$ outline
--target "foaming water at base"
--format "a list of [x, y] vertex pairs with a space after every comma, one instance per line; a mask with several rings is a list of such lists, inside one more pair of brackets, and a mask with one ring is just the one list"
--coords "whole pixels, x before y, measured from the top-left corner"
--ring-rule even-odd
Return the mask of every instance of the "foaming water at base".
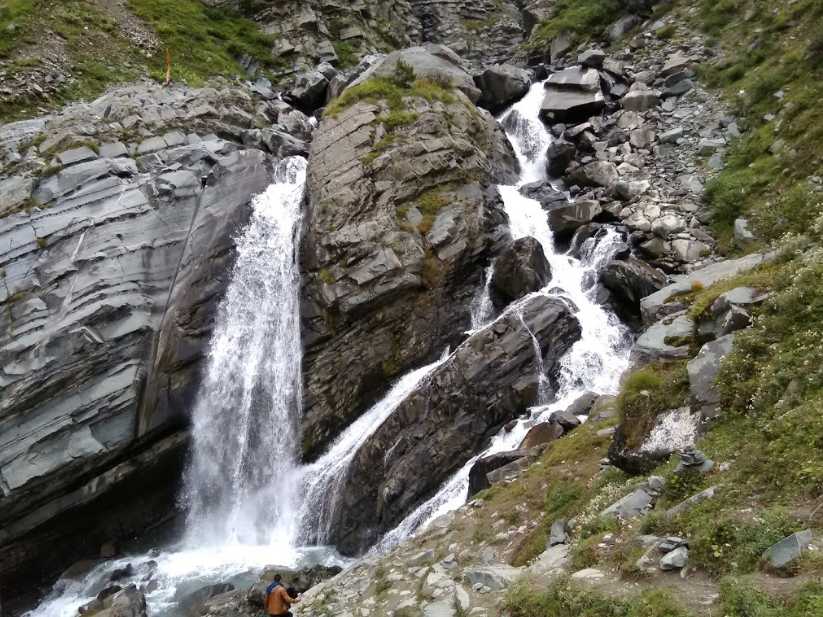
[[262, 570], [269, 566], [296, 569], [316, 564], [345, 566], [350, 562], [330, 547], [310, 547], [296, 548], [286, 543], [262, 546], [237, 543], [212, 547], [154, 552], [105, 562], [92, 570], [79, 581], [60, 583], [38, 608], [28, 613], [26, 617], [76, 617], [79, 608], [93, 600], [100, 591], [113, 583], [110, 579], [113, 572], [132, 572], [117, 579], [116, 584], [124, 587], [132, 583], [146, 590], [148, 613], [151, 617], [185, 617], [177, 603], [187, 595], [205, 586], [217, 583], [230, 583], [240, 590], [257, 581]]

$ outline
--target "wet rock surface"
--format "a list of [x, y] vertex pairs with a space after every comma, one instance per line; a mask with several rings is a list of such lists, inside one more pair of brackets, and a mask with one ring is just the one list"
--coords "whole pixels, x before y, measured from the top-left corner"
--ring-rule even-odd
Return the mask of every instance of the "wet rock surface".
[[[536, 296], [465, 341], [448, 361], [440, 367], [398, 407], [394, 414], [371, 436], [354, 458], [344, 485], [343, 503], [335, 515], [335, 544], [346, 552], [362, 550], [382, 531], [388, 531], [415, 505], [430, 494], [475, 452], [495, 430], [524, 411], [535, 399], [537, 391], [535, 353], [528, 327], [540, 344], [546, 369], [550, 374], [556, 362], [580, 335], [579, 325], [564, 301]], [[425, 466], [427, 473], [419, 473]]]
[[[309, 202], [301, 255], [305, 283], [303, 308], [304, 368], [304, 453], [315, 457], [326, 443], [381, 395], [394, 377], [440, 354], [468, 324], [469, 306], [482, 277], [483, 265], [504, 247], [508, 236], [502, 205], [493, 182], [512, 177], [514, 162], [508, 141], [490, 115], [473, 107], [460, 89], [452, 89], [453, 103], [412, 97], [409, 102], [417, 115], [415, 121], [397, 130], [383, 152], [373, 158], [374, 147], [386, 134], [383, 118], [387, 110], [378, 103], [360, 102], [321, 122], [312, 144], [307, 189]], [[387, 57], [387, 63], [408, 62], [415, 70], [442, 71], [461, 76], [465, 85], [474, 89], [473, 81], [452, 53], [435, 46]], [[386, 70], [378, 63], [374, 75]]]
[[[58, 114], [0, 127], [0, 157], [28, 182], [26, 191], [0, 196], [7, 206], [0, 230], [0, 266], [4, 274], [0, 294], [3, 327], [0, 420], [0, 503], [2, 576], [23, 576], [41, 548], [49, 545], [54, 569], [65, 565], [71, 544], [102, 543], [113, 530], [106, 524], [89, 534], [66, 534], [56, 546], [37, 530], [67, 508], [85, 508], [149, 462], [139, 455], [158, 445], [158, 462], [176, 460], [187, 440], [173, 437], [166, 446], [157, 440], [184, 426], [197, 384], [198, 368], [209, 340], [213, 315], [231, 272], [235, 232], [249, 218], [251, 198], [271, 183], [274, 154], [262, 140], [248, 140], [256, 117], [282, 132], [274, 122], [292, 112], [283, 102], [261, 101], [243, 88], [161, 89], [154, 86], [128, 86], [91, 103], [72, 105]], [[175, 490], [167, 481], [162, 488], [146, 489], [146, 507], [134, 509], [150, 519], [166, 517], [177, 511], [165, 505], [150, 514], [152, 500]], [[118, 511], [110, 522], [131, 530], [139, 517]], [[59, 528], [94, 527], [92, 520], [62, 519]], [[24, 544], [13, 543], [27, 533]]]

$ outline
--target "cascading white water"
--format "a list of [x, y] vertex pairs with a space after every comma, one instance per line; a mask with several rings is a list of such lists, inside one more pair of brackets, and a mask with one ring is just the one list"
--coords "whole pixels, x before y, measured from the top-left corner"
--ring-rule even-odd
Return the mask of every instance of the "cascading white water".
[[256, 571], [269, 564], [292, 566], [340, 563], [340, 557], [326, 547], [295, 547], [299, 474], [297, 466], [297, 439], [299, 431], [301, 346], [299, 328], [299, 278], [296, 255], [307, 161], [300, 157], [290, 157], [278, 163], [273, 184], [253, 199], [251, 219], [236, 239], [237, 257], [226, 293], [218, 311], [203, 380], [193, 414], [193, 451], [184, 486], [189, 505], [186, 539], [176, 549], [155, 554], [134, 556], [101, 565], [81, 581], [55, 590], [51, 597], [28, 615], [32, 617], [75, 617], [78, 609], [104, 587], [112, 570], [131, 564], [135, 576], [120, 582], [143, 584], [149, 572], [156, 587], [146, 594], [151, 617], [178, 615], [177, 600], [208, 583], [234, 581], [246, 585], [256, 580]]
[[348, 467], [360, 448], [394, 411], [401, 402], [448, 357], [445, 353], [440, 360], [407, 373], [392, 387], [388, 393], [342, 433], [319, 459], [303, 469], [304, 485], [300, 540], [305, 544], [324, 544], [328, 542], [332, 530], [333, 516], [342, 499], [341, 488], [345, 483]]
[[[597, 280], [597, 271], [612, 257], [621, 237], [610, 228], [598, 238], [590, 238], [581, 247], [579, 260], [568, 254], [556, 252], [546, 213], [538, 202], [521, 194], [519, 189], [525, 184], [546, 180], [546, 150], [551, 141], [551, 136], [539, 117], [544, 91], [543, 83], [535, 83], [525, 97], [501, 115], [500, 120], [515, 151], [520, 167], [519, 183], [512, 186], [498, 186], [510, 224], [513, 239], [530, 236], [538, 240], [551, 267], [552, 279], [540, 293], [563, 298], [572, 303], [581, 326], [581, 337], [561, 359], [555, 400], [549, 404], [537, 404], [527, 418], [519, 420], [513, 430], [500, 432], [485, 451], [469, 460], [434, 496], [422, 504], [381, 540], [377, 550], [390, 548], [442, 515], [465, 504], [470, 469], [478, 458], [517, 448], [530, 427], [539, 422], [548, 420], [552, 413], [565, 409], [586, 391], [608, 394], [617, 392], [620, 377], [628, 366], [629, 333], [616, 317], [594, 300], [591, 282]], [[516, 305], [507, 310], [518, 310]]]
[[187, 522], [187, 545], [232, 544], [268, 545], [292, 541], [295, 532], [294, 497], [296, 484], [297, 438], [299, 431], [301, 347], [299, 329], [299, 275], [295, 252], [307, 162], [302, 157], [289, 157], [278, 164], [274, 182], [263, 194], [255, 198], [252, 219], [237, 242], [237, 259], [225, 298], [221, 302], [211, 343], [207, 368], [194, 411], [192, 458], [186, 477], [186, 496], [190, 505]]
[[474, 299], [470, 308], [470, 332], [479, 329], [488, 322], [494, 312], [494, 308], [491, 300], [490, 291], [491, 283], [494, 271], [494, 261], [486, 269], [484, 279], [484, 285], [480, 291]]

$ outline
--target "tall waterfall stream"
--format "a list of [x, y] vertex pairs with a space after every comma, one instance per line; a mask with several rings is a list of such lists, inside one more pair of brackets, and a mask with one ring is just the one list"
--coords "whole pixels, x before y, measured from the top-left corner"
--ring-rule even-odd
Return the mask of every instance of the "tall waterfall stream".
[[[301, 468], [297, 461], [300, 402], [299, 276], [296, 258], [306, 165], [303, 158], [291, 157], [279, 163], [273, 184], [253, 201], [252, 219], [237, 239], [238, 256], [227, 293], [220, 306], [204, 378], [194, 411], [193, 452], [185, 480], [185, 498], [190, 505], [183, 542], [162, 552], [129, 557], [100, 565], [83, 581], [59, 585], [31, 615], [41, 617], [75, 617], [77, 608], [92, 598], [113, 569], [131, 563], [137, 584], [150, 571], [158, 586], [147, 594], [150, 616], [177, 616], [177, 600], [202, 586], [219, 581], [248, 586], [263, 566], [273, 564], [289, 567], [347, 562], [330, 547], [323, 546], [345, 473], [357, 451], [415, 387], [447, 359], [447, 355], [400, 378], [385, 396], [342, 433], [316, 462]], [[512, 430], [499, 432], [485, 451], [472, 458], [434, 495], [381, 540], [375, 550], [387, 549], [466, 501], [469, 470], [478, 457], [516, 448], [532, 425], [565, 408], [584, 392], [615, 393], [620, 375], [628, 365], [628, 334], [617, 318], [593, 300], [596, 271], [612, 257], [619, 237], [611, 231], [582, 245], [580, 260], [556, 251], [546, 215], [539, 203], [520, 194], [521, 185], [545, 179], [545, 152], [551, 137], [538, 117], [544, 85], [536, 82], [526, 96], [500, 117], [522, 167], [518, 185], [499, 187], [514, 238], [532, 236], [540, 242], [552, 269], [552, 281], [538, 293], [565, 298], [576, 307], [583, 335], [561, 361], [559, 387], [552, 401], [542, 400]], [[494, 320], [488, 292], [492, 268], [473, 307], [472, 330], [488, 327]], [[506, 311], [519, 311], [518, 302]]]

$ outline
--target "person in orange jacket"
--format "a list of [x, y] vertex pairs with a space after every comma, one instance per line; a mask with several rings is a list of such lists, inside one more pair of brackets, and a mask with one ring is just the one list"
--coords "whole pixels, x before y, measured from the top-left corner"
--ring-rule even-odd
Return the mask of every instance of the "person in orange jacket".
[[265, 608], [267, 614], [273, 617], [293, 617], [289, 609], [292, 604], [297, 603], [300, 599], [291, 596], [282, 583], [282, 578], [280, 574], [276, 574], [272, 583], [267, 587], [266, 592]]

